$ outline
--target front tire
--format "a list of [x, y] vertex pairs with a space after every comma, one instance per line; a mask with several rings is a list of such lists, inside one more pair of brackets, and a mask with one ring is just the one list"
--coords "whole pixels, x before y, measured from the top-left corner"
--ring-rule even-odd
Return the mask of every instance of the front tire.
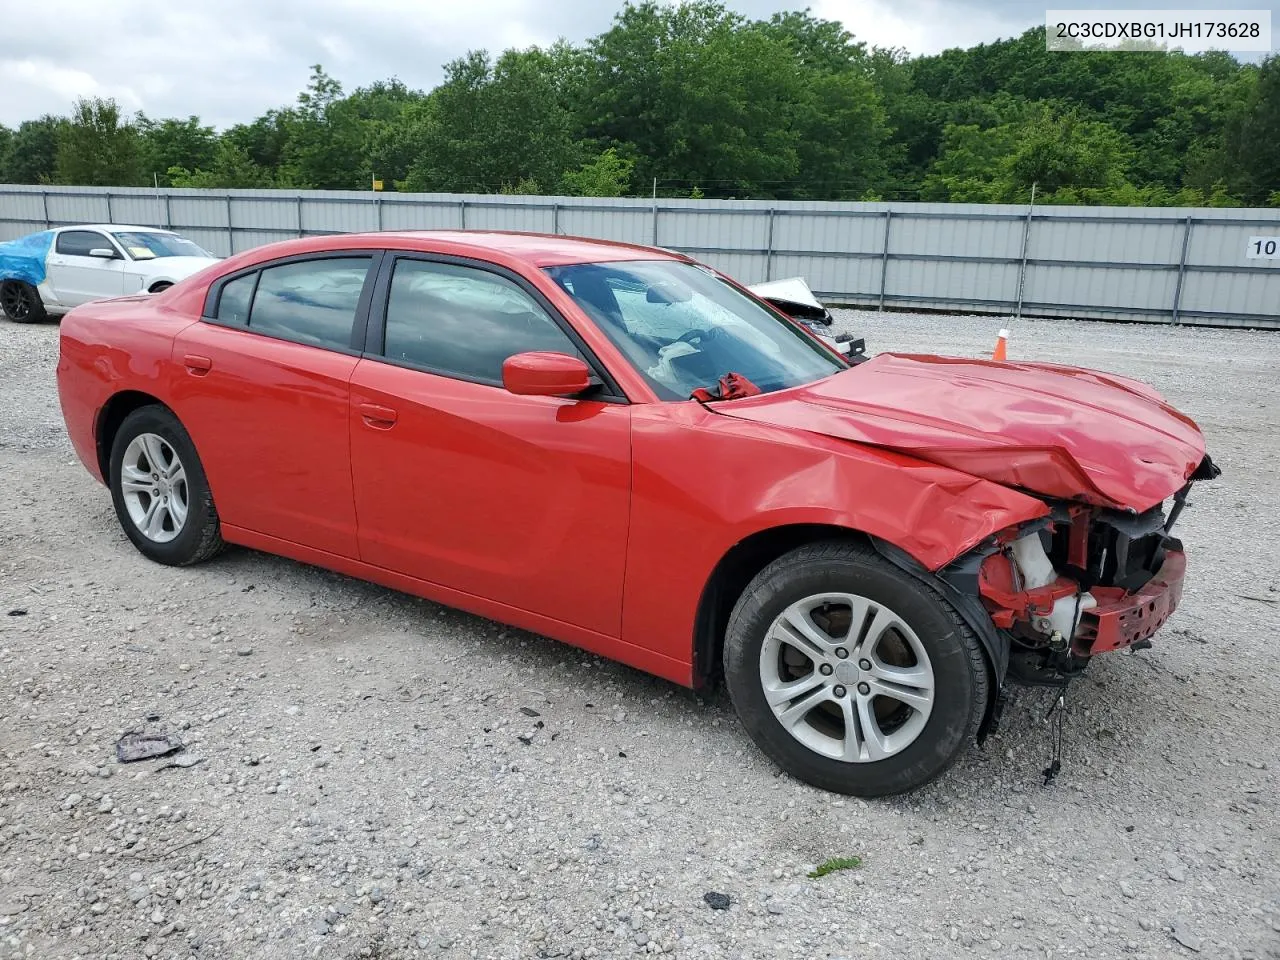
[[894, 567], [868, 547], [844, 540], [802, 546], [771, 563], [751, 581], [730, 616], [724, 647], [724, 677], [737, 714], [755, 743], [786, 772], [809, 784], [836, 792], [868, 797], [902, 793], [925, 784], [947, 770], [978, 731], [990, 694], [990, 677], [980, 641], [945, 600], [925, 584]]
[[158, 405], [136, 409], [125, 418], [114, 438], [110, 455], [109, 484], [117, 516], [126, 535], [145, 556], [161, 564], [181, 566], [202, 562], [216, 554], [223, 546], [216, 508], [194, 444], [175, 414]]
[[47, 319], [47, 313], [37, 289], [29, 283], [17, 280], [7, 280], [0, 284], [0, 307], [7, 318], [16, 323], [38, 323]]

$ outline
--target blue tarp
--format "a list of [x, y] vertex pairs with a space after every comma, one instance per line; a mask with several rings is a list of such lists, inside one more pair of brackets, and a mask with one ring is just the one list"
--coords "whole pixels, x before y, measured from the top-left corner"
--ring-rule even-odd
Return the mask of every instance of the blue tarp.
[[54, 236], [53, 231], [43, 231], [0, 244], [0, 280], [16, 279], [25, 281], [35, 286], [43, 282], [46, 275], [46, 261]]

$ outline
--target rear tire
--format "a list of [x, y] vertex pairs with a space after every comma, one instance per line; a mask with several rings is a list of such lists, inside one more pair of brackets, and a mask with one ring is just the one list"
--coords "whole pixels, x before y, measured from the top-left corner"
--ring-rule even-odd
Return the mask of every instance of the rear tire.
[[206, 478], [193, 442], [175, 414], [160, 405], [139, 408], [125, 417], [112, 442], [109, 466], [109, 485], [117, 516], [126, 535], [145, 556], [164, 565], [184, 566], [205, 561], [219, 552], [223, 547], [218, 516]]
[[47, 319], [47, 312], [36, 288], [30, 284], [19, 280], [7, 280], [0, 284], [0, 308], [8, 319], [16, 323], [38, 323]]
[[869, 547], [845, 540], [802, 546], [771, 563], [751, 581], [731, 613], [723, 649], [726, 684], [738, 716], [756, 744], [787, 773], [821, 789], [868, 797], [901, 793], [920, 787], [945, 771], [977, 733], [990, 695], [990, 676], [980, 641], [942, 596], [881, 558]]
[[174, 285], [170, 282], [166, 281], [161, 281], [150, 287], [148, 292], [152, 294], [158, 294], [168, 289]]

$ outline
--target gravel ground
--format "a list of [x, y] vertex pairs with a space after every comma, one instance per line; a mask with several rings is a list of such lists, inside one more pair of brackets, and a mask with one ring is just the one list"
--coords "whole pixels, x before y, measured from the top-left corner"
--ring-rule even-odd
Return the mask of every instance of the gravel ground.
[[[693, 957], [1280, 957], [1280, 697], [1275, 670], [1280, 603], [1280, 339], [1274, 334], [1047, 321], [1014, 323], [1009, 355], [1092, 365], [1148, 379], [1201, 423], [1225, 476], [1199, 490], [1180, 525], [1193, 565], [1184, 604], [1151, 650], [1102, 658], [1070, 692], [1061, 776], [1047, 788], [1041, 775], [1051, 752], [1047, 691], [1021, 693], [999, 734], [934, 785], [907, 797], [867, 803], [825, 794], [783, 777], [744, 737], [722, 695], [709, 700], [559, 644], [289, 561], [237, 549], [200, 568], [176, 570], [147, 563], [119, 532], [106, 494], [76, 462], [62, 430], [53, 381], [57, 327], [0, 327], [0, 783], [0, 958], [605, 957], [664, 952]], [[870, 348], [976, 354], [990, 350], [1000, 319], [841, 312], [840, 323], [866, 336]], [[198, 766], [115, 763], [115, 739], [138, 726], [180, 732]], [[816, 862], [860, 856], [862, 868], [808, 880]], [[706, 893], [727, 894], [729, 909], [711, 910]]]

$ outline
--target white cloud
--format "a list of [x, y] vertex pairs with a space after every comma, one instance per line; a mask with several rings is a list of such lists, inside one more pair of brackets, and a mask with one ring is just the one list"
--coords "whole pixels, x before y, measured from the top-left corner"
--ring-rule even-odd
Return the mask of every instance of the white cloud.
[[815, 0], [812, 9], [814, 15], [825, 19], [838, 20], [859, 40], [871, 46], [903, 48], [914, 54], [933, 54], [949, 48], [970, 46], [1020, 34], [1028, 28], [1044, 21], [1044, 9], [1023, 4], [1021, 11], [994, 6], [968, 7], [946, 0], [911, 0], [907, 3], [888, 0]]
[[141, 109], [153, 116], [197, 115], [219, 127], [250, 119], [269, 108], [292, 102], [306, 81], [311, 63], [321, 63], [348, 88], [397, 75], [412, 86], [429, 87], [438, 82], [443, 64], [471, 49], [550, 44], [562, 34], [580, 40], [608, 26], [613, 9], [588, 0], [554, 3], [549, 0], [392, 0], [312, 0], [306, 3], [271, 0], [185, 0], [176, 4], [158, 4], [151, 0], [114, 0], [102, 4], [64, 0], [0, 0], [0, 23], [21, 23], [23, 36], [37, 41], [5, 44], [0, 53], [0, 121], [9, 125], [50, 112], [66, 114], [77, 96], [114, 96], [126, 110]]

